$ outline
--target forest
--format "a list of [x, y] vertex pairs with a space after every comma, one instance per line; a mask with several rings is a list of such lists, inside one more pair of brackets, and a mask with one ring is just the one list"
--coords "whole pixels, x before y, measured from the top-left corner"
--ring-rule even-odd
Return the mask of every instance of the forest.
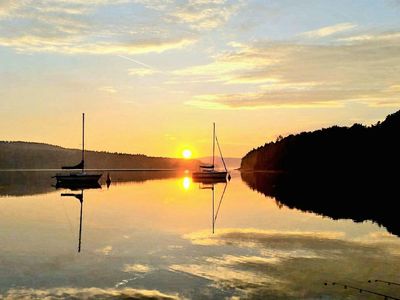
[[397, 140], [400, 132], [400, 110], [386, 117], [384, 121], [371, 126], [356, 124], [350, 127], [343, 127], [335, 126], [310, 132], [304, 132], [283, 137], [279, 137], [276, 141], [268, 143], [249, 152], [241, 160], [241, 170], [261, 170], [291, 172], [358, 172], [364, 170], [371, 172], [398, 170], [399, 162], [400, 144]]

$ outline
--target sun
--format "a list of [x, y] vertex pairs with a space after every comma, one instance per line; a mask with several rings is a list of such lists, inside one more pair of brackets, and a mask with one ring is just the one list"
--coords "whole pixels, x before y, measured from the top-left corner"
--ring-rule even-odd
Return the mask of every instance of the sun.
[[188, 159], [192, 157], [192, 153], [191, 150], [187, 149], [185, 149], [184, 151], [183, 149], [182, 156], [186, 159]]

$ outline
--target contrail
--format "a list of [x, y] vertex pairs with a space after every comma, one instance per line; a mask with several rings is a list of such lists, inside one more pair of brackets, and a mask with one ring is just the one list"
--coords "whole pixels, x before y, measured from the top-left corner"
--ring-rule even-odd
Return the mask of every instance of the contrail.
[[129, 57], [128, 57], [121, 55], [116, 55], [119, 57], [133, 62], [140, 65], [145, 67], [148, 68], [152, 69], [153, 70], [157, 70], [151, 66], [136, 60]]

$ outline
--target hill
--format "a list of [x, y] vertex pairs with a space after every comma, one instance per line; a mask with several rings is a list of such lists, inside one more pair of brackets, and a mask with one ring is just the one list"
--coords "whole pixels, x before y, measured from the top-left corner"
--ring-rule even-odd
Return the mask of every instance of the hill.
[[293, 172], [338, 171], [358, 171], [363, 170], [376, 171], [397, 170], [400, 165], [398, 135], [400, 131], [400, 111], [388, 116], [384, 121], [368, 127], [360, 124], [355, 124], [350, 127], [343, 127], [335, 126], [311, 132], [306, 132], [281, 138], [252, 150], [242, 158], [241, 170], [267, 170]]
[[[73, 165], [79, 163], [81, 159], [81, 150], [75, 149], [69, 149], [58, 146], [40, 143], [28, 142], [14, 142], [0, 141], [0, 169], [58, 169], [62, 166], [69, 165]], [[141, 154], [112, 153], [99, 151], [85, 151], [85, 167], [89, 169], [133, 169], [137, 168], [142, 169], [194, 169], [198, 167], [199, 162], [195, 160], [188, 160], [172, 158], [158, 157], [151, 157]]]

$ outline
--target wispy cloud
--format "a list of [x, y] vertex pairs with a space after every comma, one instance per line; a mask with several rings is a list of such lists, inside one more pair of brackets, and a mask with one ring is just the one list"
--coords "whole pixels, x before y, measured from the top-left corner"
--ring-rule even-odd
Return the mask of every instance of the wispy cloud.
[[[334, 278], [338, 281], [348, 282], [350, 278], [360, 283], [370, 274], [370, 268], [363, 268], [366, 264], [371, 267], [382, 276], [396, 273], [396, 268], [399, 260], [398, 253], [398, 241], [387, 237], [373, 236], [368, 237], [364, 240], [347, 239], [346, 233], [338, 231], [320, 231], [311, 232], [263, 230], [248, 228], [226, 228], [212, 234], [208, 231], [194, 232], [184, 236], [196, 245], [206, 245], [213, 248], [212, 255], [202, 257], [186, 264], [174, 264], [170, 266], [171, 270], [210, 280], [220, 288], [238, 289], [238, 285], [241, 291], [246, 291], [246, 298], [282, 299], [319, 298], [327, 293], [327, 287], [321, 284], [321, 278]], [[226, 255], [226, 245], [233, 249], [246, 249], [247, 256], [242, 250], [236, 250], [243, 255]], [[310, 272], [304, 277], [304, 270], [320, 270], [316, 272]], [[382, 259], [391, 262], [382, 265]], [[332, 294], [333, 297], [340, 297], [341, 294]]]
[[12, 12], [24, 4], [25, 1], [3, 0], [1, 0], [0, 3], [0, 19], [3, 17], [7, 17], [11, 15]]
[[112, 252], [112, 246], [104, 246], [106, 247], [95, 250], [96, 253], [99, 253], [107, 256], [108, 255]]
[[352, 23], [342, 23], [334, 25], [325, 27], [324, 27], [314, 30], [305, 32], [300, 35], [310, 38], [314, 38], [325, 37], [330, 36], [335, 34], [353, 29], [357, 27], [357, 25]]
[[67, 54], [139, 54], [153, 52], [160, 53], [169, 50], [182, 48], [195, 42], [195, 40], [186, 38], [176, 39], [164, 39], [142, 40], [122, 42], [106, 42], [100, 41], [96, 43], [89, 43], [80, 38], [56, 37], [37, 36], [31, 35], [25, 35], [27, 36], [5, 37], [0, 37], [0, 46], [12, 47], [22, 52], [51, 52]]
[[[223, 92], [212, 94], [197, 94], [185, 104], [214, 109], [239, 108], [276, 107], [340, 106], [349, 101], [357, 101], [372, 106], [380, 105], [391, 106], [397, 106], [400, 102], [397, 94], [394, 89], [389, 87], [398, 85], [400, 81], [400, 73], [394, 71], [393, 66], [400, 65], [400, 33], [396, 32], [376, 34], [370, 39], [355, 39], [351, 42], [339, 40], [335, 43], [325, 44], [309, 44], [270, 42], [261, 42], [246, 46], [237, 45], [232, 51], [224, 52], [217, 55], [212, 63], [178, 70], [173, 73], [178, 76], [185, 76], [185, 80], [198, 79], [219, 82], [222, 91], [231, 89], [231, 85], [244, 85], [249, 89], [245, 92]], [[382, 48], [382, 39], [385, 39], [385, 46]]]
[[[92, 0], [86, 1], [74, 0], [70, 1], [58, 0], [50, 2], [46, 0], [40, 0], [32, 2], [32, 0], [23, 0], [18, 3], [14, 1], [0, 1], [0, 46], [11, 47], [20, 52], [51, 52], [65, 54], [112, 54], [129, 55], [153, 52], [158, 53], [173, 49], [179, 49], [195, 42], [197, 38], [191, 33], [173, 31], [163, 19], [159, 19], [156, 23], [148, 21], [139, 23], [135, 21], [113, 22], [98, 22], [96, 9], [101, 6], [107, 6], [111, 9], [118, 5], [133, 5], [137, 3], [144, 5], [141, 1], [132, 2], [125, 0], [110, 1], [106, 0]], [[140, 30], [143, 26], [147, 30]], [[151, 25], [152, 29], [147, 28]]]
[[117, 91], [114, 87], [110, 86], [105, 86], [101, 87], [97, 90], [111, 94], [113, 94], [117, 93]]
[[352, 36], [349, 36], [338, 39], [339, 41], [352, 42], [373, 41], [384, 41], [399, 40], [400, 38], [400, 32], [385, 32], [387, 33], [371, 34], [364, 34]]
[[111, 289], [91, 288], [77, 288], [59, 287], [61, 288], [41, 289], [9, 289], [3, 296], [7, 299], [83, 299], [149, 299], [172, 300], [182, 299], [176, 295], [170, 295], [162, 293], [156, 290], [150, 290], [126, 288]]
[[143, 273], [146, 273], [150, 271], [151, 269], [148, 265], [138, 264], [126, 264], [125, 266], [124, 264], [123, 272]]
[[132, 68], [128, 70], [128, 74], [133, 76], [137, 76], [142, 77], [152, 75], [156, 73], [157, 73], [157, 71], [153, 69], [145, 68]]
[[174, 21], [182, 22], [189, 24], [192, 28], [200, 30], [208, 30], [216, 28], [226, 23], [239, 9], [242, 5], [240, 2], [236, 3], [229, 3], [224, 0], [204, 0], [200, 1], [188, 1], [188, 2], [171, 13]]

